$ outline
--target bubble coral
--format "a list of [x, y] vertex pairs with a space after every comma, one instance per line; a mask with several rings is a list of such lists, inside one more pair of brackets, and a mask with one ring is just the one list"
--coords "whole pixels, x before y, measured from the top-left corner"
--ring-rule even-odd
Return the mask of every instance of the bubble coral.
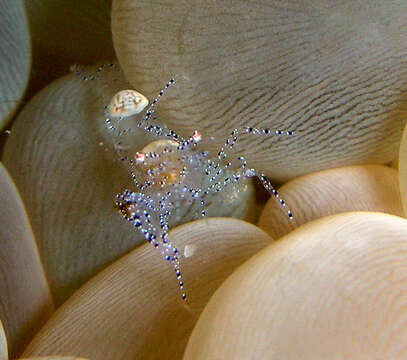
[[[228, 357], [247, 359], [267, 354], [280, 359], [299, 358], [404, 357], [404, 313], [400, 310], [406, 301], [404, 236], [406, 224], [400, 204], [405, 200], [405, 140], [400, 149], [400, 174], [382, 164], [395, 160], [405, 119], [405, 3], [398, 1], [269, 1], [247, 2], [223, 0], [217, 2], [118, 0], [112, 2], [113, 42], [110, 35], [110, 1], [87, 0], [79, 2], [26, 0], [33, 48], [33, 69], [26, 99], [46, 84], [50, 84], [30, 100], [8, 130], [2, 159], [22, 196], [13, 195], [13, 212], [7, 202], [0, 203], [4, 224], [0, 232], [3, 248], [0, 263], [8, 288], [0, 293], [0, 319], [4, 325], [11, 356], [75, 355], [94, 359], [186, 359]], [[147, 234], [137, 232], [114, 211], [118, 210], [138, 229], [137, 209], [150, 210], [137, 194], [144, 194], [159, 202], [169, 188], [175, 204], [161, 204], [172, 213], [163, 224], [169, 243], [176, 245], [189, 300], [182, 302], [170, 267], [147, 244], [138, 246]], [[283, 194], [294, 211], [294, 222], [278, 207], [286, 202], [269, 199], [258, 222], [273, 238], [257, 227], [237, 219], [211, 218], [190, 221], [203, 212], [252, 220], [268, 199], [260, 184], [276, 195], [270, 183], [277, 180]], [[25, 40], [17, 47], [8, 48], [25, 54], [6, 63], [6, 75], [26, 76], [28, 71], [14, 72], [12, 66], [30, 62]], [[157, 111], [147, 112], [162, 84], [173, 76], [178, 84], [163, 98]], [[31, 315], [40, 301], [52, 297], [57, 307], [55, 314], [49, 305], [38, 322]], [[72, 74], [49, 83], [72, 66], [75, 73], [83, 74], [81, 64], [97, 62], [96, 68], [84, 71], [87, 82]], [[21, 256], [34, 271], [20, 271], [25, 267], [9, 265]], [[226, 193], [240, 183], [245, 190], [227, 200]], [[21, 91], [4, 95], [15, 104], [20, 102]], [[17, 210], [24, 215], [23, 200], [33, 230], [31, 234], [26, 216], [12, 216]], [[117, 55], [120, 65], [113, 66], [101, 56], [113, 59]], [[160, 226], [159, 210], [150, 214]], [[3, 193], [17, 194], [2, 183]], [[251, 178], [258, 179], [255, 198]], [[358, 210], [382, 213], [343, 213]], [[184, 180], [188, 195], [181, 197]], [[208, 198], [201, 197], [209, 187]], [[1, 86], [14, 85], [14, 80]]]

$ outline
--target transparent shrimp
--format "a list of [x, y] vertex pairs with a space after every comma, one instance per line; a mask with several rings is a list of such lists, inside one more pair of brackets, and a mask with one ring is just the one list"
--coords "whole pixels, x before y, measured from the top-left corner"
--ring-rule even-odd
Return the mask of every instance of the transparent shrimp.
[[[134, 190], [127, 189], [116, 196], [115, 206], [122, 216], [136, 228], [154, 248], [160, 250], [162, 257], [172, 265], [176, 275], [182, 299], [187, 299], [181, 271], [179, 252], [175, 244], [169, 241], [168, 233], [171, 226], [178, 223], [182, 215], [181, 210], [187, 205], [194, 205], [193, 218], [206, 216], [211, 203], [208, 199], [235, 186], [247, 178], [257, 177], [267, 191], [274, 196], [286, 212], [288, 217], [293, 221], [293, 214], [264, 173], [248, 166], [246, 159], [242, 156], [235, 154], [235, 145], [242, 136], [293, 136], [293, 131], [273, 130], [266, 128], [259, 129], [247, 126], [233, 130], [219, 151], [213, 155], [208, 151], [199, 149], [202, 136], [197, 129], [188, 138], [184, 138], [176, 132], [159, 123], [154, 115], [160, 99], [176, 81], [171, 78], [149, 105], [147, 99], [135, 90], [119, 89], [105, 107], [105, 124], [112, 137], [119, 158], [126, 166], [134, 183]], [[135, 151], [128, 147], [122, 146], [124, 138], [135, 131], [135, 128], [153, 136], [157, 139], [140, 151]], [[97, 80], [105, 67], [99, 67], [96, 74], [91, 76], [82, 75], [76, 67], [75, 70], [83, 80]], [[120, 126], [131, 118], [132, 126], [126, 127]], [[115, 69], [115, 64], [107, 67]], [[203, 177], [209, 180], [203, 183]], [[240, 166], [233, 165], [237, 161]]]

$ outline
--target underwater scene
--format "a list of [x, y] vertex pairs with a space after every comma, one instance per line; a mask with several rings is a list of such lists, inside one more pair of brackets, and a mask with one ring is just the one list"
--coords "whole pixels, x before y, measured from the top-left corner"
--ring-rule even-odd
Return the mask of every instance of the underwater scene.
[[61, 360], [352, 360], [407, 359], [407, 78], [407, 1], [399, 0], [0, 0], [0, 360], [28, 359]]

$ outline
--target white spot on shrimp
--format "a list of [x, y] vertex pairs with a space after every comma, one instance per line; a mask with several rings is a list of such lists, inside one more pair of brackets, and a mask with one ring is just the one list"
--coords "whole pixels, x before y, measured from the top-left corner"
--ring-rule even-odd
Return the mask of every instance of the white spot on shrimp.
[[117, 93], [112, 99], [109, 106], [109, 112], [111, 116], [118, 117], [128, 117], [137, 114], [141, 112], [146, 108], [148, 104], [148, 100], [145, 96], [138, 92], [134, 90], [122, 90]]

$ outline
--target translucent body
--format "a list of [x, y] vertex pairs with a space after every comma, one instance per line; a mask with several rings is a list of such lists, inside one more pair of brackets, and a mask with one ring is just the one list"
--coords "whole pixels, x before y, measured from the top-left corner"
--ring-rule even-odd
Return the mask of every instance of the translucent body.
[[[293, 136], [293, 131], [262, 129], [248, 127], [233, 130], [221, 149], [214, 155], [199, 148], [202, 137], [198, 130], [194, 131], [189, 138], [185, 138], [160, 123], [153, 115], [160, 98], [175, 82], [172, 78], [159, 93], [147, 109], [132, 118], [138, 112], [128, 108], [119, 117], [111, 108], [113, 100], [105, 108], [105, 122], [120, 160], [125, 164], [134, 182], [134, 189], [127, 189], [116, 196], [116, 207], [122, 216], [144, 235], [145, 239], [161, 252], [162, 257], [172, 265], [177, 277], [182, 299], [186, 299], [180, 266], [179, 252], [176, 246], [169, 241], [168, 232], [171, 226], [178, 224], [186, 209], [191, 213], [190, 220], [206, 216], [211, 210], [211, 199], [217, 194], [230, 192], [242, 185], [243, 180], [250, 177], [257, 177], [266, 189], [278, 200], [282, 207], [286, 209], [288, 217], [292, 219], [293, 215], [265, 175], [255, 169], [249, 167], [244, 157], [233, 155], [233, 150], [240, 137], [251, 136], [255, 140], [259, 136]], [[126, 142], [126, 139], [136, 128], [158, 138], [140, 151], [135, 151], [131, 143]], [[81, 76], [85, 80], [96, 80], [99, 75], [89, 77]], [[124, 123], [129, 124], [129, 120], [132, 125], [128, 127], [123, 126]], [[119, 95], [113, 94], [113, 99]], [[97, 70], [102, 71], [103, 66]]]

